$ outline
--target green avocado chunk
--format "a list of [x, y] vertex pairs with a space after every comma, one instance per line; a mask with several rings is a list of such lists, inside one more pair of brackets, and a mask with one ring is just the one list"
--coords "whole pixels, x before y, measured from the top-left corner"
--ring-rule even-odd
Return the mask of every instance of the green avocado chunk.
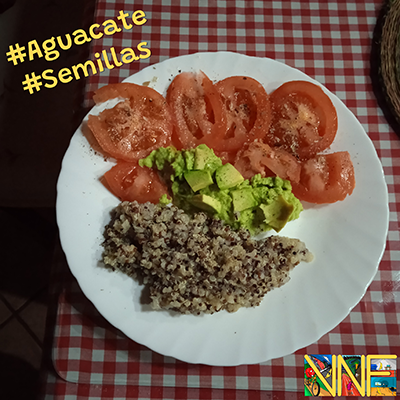
[[215, 155], [214, 151], [204, 144], [202, 144], [193, 149], [181, 150], [181, 151], [171, 146], [162, 149], [162, 147], [152, 151], [146, 158], [139, 160], [139, 165], [142, 167], [154, 168], [161, 172], [164, 178], [164, 179], [173, 181], [176, 179], [181, 180], [186, 172], [194, 170], [208, 170], [212, 176], [216, 169], [222, 166], [222, 160]]
[[196, 192], [212, 184], [213, 184], [213, 180], [209, 171], [203, 170], [193, 170], [185, 173], [184, 172], [184, 176], [187, 182], [194, 192]]
[[215, 175], [215, 179], [218, 186], [221, 190], [229, 189], [238, 185], [244, 181], [243, 177], [237, 169], [230, 163], [226, 163], [217, 169]]
[[233, 202], [233, 208], [235, 212], [238, 212], [251, 208], [255, 207], [259, 204], [253, 195], [252, 190], [251, 188], [247, 188], [245, 189], [241, 189], [232, 191], [231, 194]]
[[208, 157], [209, 159], [209, 150], [204, 148], [203, 146], [199, 145], [199, 146], [195, 148], [194, 163], [194, 169], [197, 170], [202, 170], [206, 168]]
[[169, 187], [169, 195], [164, 195], [160, 200], [161, 204], [167, 204], [171, 202], [188, 213], [195, 213], [200, 209], [211, 214], [216, 218], [224, 221], [235, 229], [245, 228], [255, 235], [273, 229], [278, 232], [284, 227], [286, 223], [298, 218], [303, 209], [301, 202], [294, 196], [290, 182], [277, 177], [263, 177], [259, 174], [245, 180], [239, 171], [231, 164], [222, 164], [222, 159], [215, 155], [214, 151], [202, 143], [194, 149], [178, 150], [173, 147], [159, 148], [153, 151], [145, 158], [139, 161], [140, 166], [151, 168], [159, 171], [161, 177]]
[[271, 226], [278, 233], [286, 224], [289, 220], [294, 208], [294, 206], [286, 201], [283, 196], [279, 195], [272, 204], [260, 204], [259, 207], [262, 211], [264, 215], [264, 222]]
[[198, 208], [199, 208], [207, 212], [216, 213], [220, 213], [222, 207], [220, 202], [216, 199], [210, 196], [202, 194], [200, 194], [193, 196], [190, 200], [191, 204]]
[[201, 144], [195, 148], [194, 153], [194, 161], [193, 170], [208, 170], [212, 173], [219, 167], [222, 165], [221, 159], [214, 154], [213, 150], [209, 148], [204, 144]]

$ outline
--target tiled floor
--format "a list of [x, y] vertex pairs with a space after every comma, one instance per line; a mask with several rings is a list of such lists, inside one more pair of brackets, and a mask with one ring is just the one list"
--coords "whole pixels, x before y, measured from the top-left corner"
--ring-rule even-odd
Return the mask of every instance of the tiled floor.
[[48, 288], [52, 256], [57, 232], [54, 213], [54, 209], [30, 209], [0, 208], [0, 225], [6, 228], [6, 234], [2, 240], [2, 267], [0, 271], [0, 380], [2, 387], [2, 395], [8, 394], [4, 399], [34, 399], [42, 360], [42, 354], [48, 303]]
[[0, 224], [1, 228], [0, 243], [1, 264], [0, 269], [0, 400], [34, 400], [36, 396], [39, 371], [42, 361], [46, 320], [48, 308], [48, 292], [52, 258], [58, 234], [55, 217], [56, 179], [59, 173], [62, 157], [68, 145], [70, 138], [83, 117], [81, 105], [85, 80], [81, 80], [59, 85], [52, 89], [47, 89], [31, 95], [22, 89], [23, 75], [34, 71], [38, 73], [48, 68], [58, 71], [62, 68], [87, 60], [88, 47], [84, 45], [60, 53], [60, 57], [50, 64], [44, 57], [14, 65], [4, 57], [10, 46], [19, 43], [22, 47], [35, 40], [40, 44], [47, 39], [72, 32], [78, 28], [87, 29], [93, 22], [95, 0], [0, 0]]

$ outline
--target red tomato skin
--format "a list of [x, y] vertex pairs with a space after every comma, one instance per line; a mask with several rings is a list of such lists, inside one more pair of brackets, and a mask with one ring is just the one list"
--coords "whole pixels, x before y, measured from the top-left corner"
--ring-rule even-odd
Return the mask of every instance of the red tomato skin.
[[140, 98], [144, 97], [148, 98], [157, 97], [163, 96], [150, 87], [127, 82], [122, 82], [118, 83], [115, 83], [104, 86], [97, 90], [94, 95], [93, 99], [97, 105], [108, 100], [120, 97], [125, 99], [132, 98]]
[[157, 204], [160, 198], [164, 194], [168, 194], [168, 188], [161, 180], [157, 172], [149, 168], [141, 167], [135, 162], [129, 162], [119, 161], [117, 164], [104, 174], [105, 186], [117, 197], [122, 201], [137, 201], [140, 203], [144, 203], [148, 201]]
[[335, 137], [337, 130], [337, 115], [335, 107], [327, 94], [317, 85], [307, 81], [291, 81], [285, 83], [271, 93], [270, 97], [272, 105], [272, 116], [271, 129], [264, 138], [265, 142], [272, 146], [279, 146], [290, 152], [298, 158], [304, 160], [314, 157], [318, 153], [328, 148], [332, 143]]
[[296, 158], [284, 150], [279, 148], [272, 148], [268, 145], [258, 141], [254, 141], [245, 147], [243, 151], [239, 152], [234, 165], [242, 174], [247, 179], [251, 178], [254, 175], [259, 173], [263, 176], [275, 176], [295, 182], [299, 182], [301, 167]]
[[231, 152], [235, 153], [241, 149], [247, 143], [263, 137], [268, 131], [271, 120], [271, 106], [269, 96], [262, 85], [256, 80], [250, 77], [244, 76], [232, 76], [216, 83], [216, 87], [222, 99], [225, 109], [227, 117], [227, 130], [222, 139], [217, 142], [213, 148], [217, 151]]
[[297, 199], [316, 204], [326, 204], [344, 200], [349, 195], [351, 195], [355, 187], [355, 177], [354, 168], [349, 153], [345, 151], [333, 153], [316, 155], [317, 156], [302, 163], [300, 182], [292, 184], [292, 190]]
[[201, 144], [205, 144], [212, 148], [226, 130], [226, 119], [222, 102], [214, 85], [204, 72], [200, 71], [199, 73], [185, 72], [181, 73], [174, 78], [167, 91], [166, 98], [171, 110], [172, 116], [174, 123], [174, 129], [172, 137], [172, 142], [176, 148], [181, 149], [193, 148]]
[[97, 116], [89, 115], [88, 126], [102, 149], [108, 154], [118, 160], [133, 161], [146, 156], [153, 150], [159, 147], [168, 146], [171, 142], [173, 124], [170, 110], [163, 96], [151, 88], [130, 83], [118, 83], [103, 87], [96, 92], [94, 99], [96, 103], [101, 103], [114, 98], [121, 97], [126, 99], [110, 109], [106, 109]]

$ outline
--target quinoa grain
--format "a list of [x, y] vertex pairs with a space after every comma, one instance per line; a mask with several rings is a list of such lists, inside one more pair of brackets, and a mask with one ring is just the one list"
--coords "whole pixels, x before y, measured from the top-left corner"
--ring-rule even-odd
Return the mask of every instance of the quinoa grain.
[[174, 206], [163, 207], [149, 203], [123, 202], [114, 209], [111, 221], [105, 228], [103, 260], [106, 267], [123, 272], [149, 286], [152, 309], [169, 309], [189, 314], [212, 313], [224, 310], [235, 312], [241, 307], [253, 307], [259, 305], [267, 292], [282, 285], [288, 281], [290, 271], [302, 261], [312, 261], [312, 255], [300, 240], [277, 236], [272, 236], [262, 240], [254, 240], [247, 230], [234, 231], [220, 220], [214, 219], [201, 212], [190, 217], [182, 210]]

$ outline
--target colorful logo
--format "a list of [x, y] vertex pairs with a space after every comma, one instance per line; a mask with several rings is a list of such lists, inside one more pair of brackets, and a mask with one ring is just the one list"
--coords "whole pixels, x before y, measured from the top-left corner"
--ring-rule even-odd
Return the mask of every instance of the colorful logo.
[[304, 380], [305, 396], [325, 396], [329, 397], [342, 396], [396, 396], [396, 363], [397, 355], [391, 355], [321, 355], [311, 354], [304, 356]]

